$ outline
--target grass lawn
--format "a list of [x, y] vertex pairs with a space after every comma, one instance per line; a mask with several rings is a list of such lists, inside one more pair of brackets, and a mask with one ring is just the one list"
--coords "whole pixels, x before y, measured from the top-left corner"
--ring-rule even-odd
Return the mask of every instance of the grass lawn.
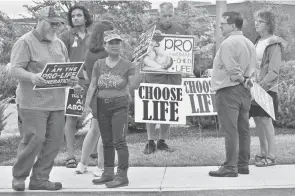
[[[223, 163], [225, 155], [224, 148], [224, 139], [221, 134], [215, 131], [203, 130], [200, 134], [200, 130], [194, 127], [171, 127], [170, 138], [167, 142], [172, 149], [172, 152], [159, 152], [149, 155], [145, 155], [142, 153], [146, 142], [147, 137], [146, 133], [130, 133], [127, 138], [130, 154], [130, 166], [152, 166], [156, 167], [171, 166], [201, 166], [220, 165]], [[288, 129], [276, 129], [277, 157], [278, 164], [295, 164], [295, 137], [294, 130]], [[17, 151], [17, 146], [19, 142], [19, 137], [17, 136], [17, 129], [16, 129], [10, 133], [15, 133], [0, 139], [0, 165], [11, 165], [14, 163]], [[251, 155], [251, 159], [250, 163], [253, 164], [254, 155], [259, 152], [259, 141], [254, 130], [252, 130]], [[80, 159], [82, 145], [86, 132], [79, 132], [76, 136], [76, 142], [75, 146], [77, 154], [77, 158]], [[56, 160], [55, 165], [64, 165], [64, 160], [66, 157], [66, 149], [64, 144]], [[95, 165], [95, 160], [91, 160], [89, 165]]]

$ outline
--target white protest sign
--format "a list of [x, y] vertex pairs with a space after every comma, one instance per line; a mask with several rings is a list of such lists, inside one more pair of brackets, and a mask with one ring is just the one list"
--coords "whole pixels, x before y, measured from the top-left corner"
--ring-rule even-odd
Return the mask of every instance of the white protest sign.
[[256, 103], [263, 109], [275, 120], [275, 115], [274, 111], [273, 100], [271, 96], [258, 84], [257, 83], [253, 83], [253, 86], [251, 90], [252, 96], [253, 96]]
[[139, 88], [140, 89], [135, 90], [135, 122], [146, 123], [169, 124], [186, 124], [186, 120], [185, 109], [183, 99], [183, 86], [179, 85], [150, 84], [146, 83], [142, 83]]
[[147, 55], [143, 59], [143, 64], [140, 70], [141, 72], [150, 73], [163, 73], [176, 74], [180, 73], [193, 74], [194, 62], [194, 56], [193, 52], [194, 44], [194, 40], [193, 36], [183, 35], [172, 35], [164, 34], [160, 36], [154, 36], [149, 48]]
[[215, 92], [212, 91], [211, 86], [211, 78], [183, 78], [182, 80], [182, 84], [184, 87], [183, 100], [185, 104], [186, 109], [187, 107], [186, 114], [188, 116], [202, 116], [213, 115], [217, 115], [217, 113], [215, 103]]

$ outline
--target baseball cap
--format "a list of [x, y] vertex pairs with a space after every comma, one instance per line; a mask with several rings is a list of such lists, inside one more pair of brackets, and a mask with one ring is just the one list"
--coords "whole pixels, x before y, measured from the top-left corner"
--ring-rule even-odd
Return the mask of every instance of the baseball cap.
[[122, 39], [120, 35], [119, 36], [119, 31], [117, 30], [112, 30], [110, 31], [105, 31], [104, 34], [105, 35], [104, 40], [105, 42], [109, 42], [109, 41], [117, 39], [122, 41]]
[[63, 20], [60, 15], [55, 9], [53, 6], [48, 6], [41, 8], [37, 13], [37, 18], [41, 19], [45, 19], [49, 21], [50, 22], [58, 22], [63, 23]]

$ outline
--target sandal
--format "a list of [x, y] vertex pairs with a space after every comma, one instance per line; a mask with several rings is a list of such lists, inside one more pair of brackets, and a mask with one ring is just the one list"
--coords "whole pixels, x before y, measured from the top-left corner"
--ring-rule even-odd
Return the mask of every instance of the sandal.
[[265, 156], [262, 156], [257, 154], [255, 157], [255, 161], [256, 163], [261, 161], [261, 160], [265, 158]]
[[71, 157], [73, 158], [68, 158], [66, 161], [66, 167], [69, 168], [76, 168], [77, 166], [77, 162], [75, 158], [76, 157]]
[[259, 167], [264, 167], [276, 165], [276, 161], [275, 158], [268, 157], [264, 157], [264, 158], [260, 160], [261, 161], [255, 163], [256, 166]]

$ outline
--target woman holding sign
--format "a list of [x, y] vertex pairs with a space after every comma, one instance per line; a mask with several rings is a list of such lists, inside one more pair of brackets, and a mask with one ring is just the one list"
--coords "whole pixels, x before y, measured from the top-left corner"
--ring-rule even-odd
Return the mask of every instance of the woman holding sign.
[[[91, 106], [93, 118], [91, 122], [91, 127], [86, 136], [83, 143], [82, 150], [81, 160], [78, 164], [76, 171], [77, 174], [82, 174], [87, 171], [87, 167], [89, 160], [90, 155], [93, 151], [97, 143], [97, 148], [98, 158], [97, 163], [98, 169], [92, 174], [96, 177], [102, 176], [103, 168], [103, 161], [104, 163], [103, 155], [103, 151], [102, 142], [100, 136], [100, 132], [97, 119], [96, 104], [96, 99], [91, 100]], [[92, 72], [95, 62], [99, 59], [105, 59], [108, 55], [104, 47], [104, 32], [106, 31], [113, 30], [113, 25], [110, 21], [104, 20], [103, 21], [99, 21], [95, 23], [92, 33], [89, 40], [89, 48], [86, 52], [85, 62], [83, 67], [87, 74], [88, 79], [91, 80]]]
[[[256, 82], [271, 96], [273, 100], [274, 110], [276, 115], [278, 111], [278, 78], [282, 62], [281, 63], [283, 49], [287, 43], [283, 39], [279, 37], [274, 35], [275, 27], [275, 17], [273, 13], [267, 10], [259, 10], [255, 15], [255, 26], [256, 30], [259, 34], [259, 36], [255, 42], [257, 58], [256, 77]], [[275, 153], [275, 131], [273, 126], [272, 119], [260, 106], [256, 104], [252, 104], [249, 116], [253, 117], [256, 125], [256, 129], [258, 133], [260, 141], [260, 154], [256, 155], [255, 160], [255, 165], [259, 167], [264, 167], [274, 165], [276, 164]]]
[[[133, 89], [134, 79], [140, 82], [140, 77], [138, 71], [131, 62], [121, 57], [120, 56], [120, 52], [122, 39], [116, 30], [105, 32], [104, 42], [105, 40], [105, 48], [108, 53], [108, 57], [97, 61], [94, 66], [90, 86], [87, 94], [84, 111], [86, 113], [91, 112], [90, 102], [97, 88], [98, 91], [97, 106], [97, 115], [103, 143], [104, 153], [104, 171], [102, 174], [101, 178], [92, 180], [94, 184], [106, 184], [107, 188], [112, 188], [126, 186], [129, 184], [127, 173], [129, 165], [129, 153], [125, 137], [128, 129], [129, 92], [130, 89]], [[115, 148], [118, 156], [118, 163], [117, 174], [114, 176], [114, 168]]]

